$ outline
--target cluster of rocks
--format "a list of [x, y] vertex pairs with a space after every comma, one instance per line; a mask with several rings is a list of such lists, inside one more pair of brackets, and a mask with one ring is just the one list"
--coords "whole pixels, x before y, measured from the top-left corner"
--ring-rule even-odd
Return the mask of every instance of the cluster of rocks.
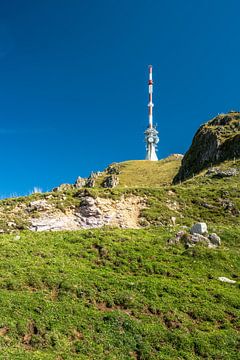
[[195, 223], [197, 224], [193, 225], [189, 232], [187, 232], [183, 230], [179, 231], [175, 236], [175, 237], [168, 240], [168, 244], [173, 245], [182, 244], [187, 248], [195, 246], [197, 244], [201, 244], [205, 245], [209, 248], [215, 248], [220, 246], [221, 244], [221, 240], [219, 236], [215, 233], [208, 234], [207, 226], [206, 223]]
[[[54, 192], [64, 192], [69, 190], [87, 188], [92, 188], [96, 186], [96, 181], [99, 176], [103, 175], [103, 172], [98, 171], [96, 172], [91, 172], [91, 173], [88, 178], [83, 178], [79, 176], [76, 180], [74, 184], [62, 184], [59, 186], [53, 189]], [[119, 183], [119, 179], [117, 175], [119, 175], [120, 171], [118, 166], [116, 165], [118, 164], [112, 164], [104, 171], [107, 175], [104, 179], [100, 185], [101, 186], [105, 188], [112, 188], [116, 187]]]
[[210, 176], [214, 178], [220, 178], [236, 176], [238, 174], [238, 170], [235, 168], [230, 168], [226, 170], [222, 170], [218, 168], [211, 168], [206, 172], [206, 176]]

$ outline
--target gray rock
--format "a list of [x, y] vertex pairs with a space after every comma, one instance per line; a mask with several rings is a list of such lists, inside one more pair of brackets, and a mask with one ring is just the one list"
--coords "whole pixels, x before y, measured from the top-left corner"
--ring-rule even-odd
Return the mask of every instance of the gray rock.
[[202, 222], [200, 223], [198, 223], [194, 224], [190, 230], [190, 233], [193, 234], [198, 234], [202, 235], [207, 233], [207, 227], [206, 223]]
[[52, 190], [52, 191], [57, 192], [62, 192], [67, 191], [73, 189], [73, 185], [69, 184], [62, 184], [60, 185]]
[[220, 246], [221, 245], [221, 241], [220, 237], [215, 233], [213, 233], [208, 236], [208, 237], [211, 243], [212, 244], [216, 246]]
[[45, 200], [38, 200], [34, 201], [30, 202], [30, 203], [27, 208], [28, 213], [29, 212], [38, 211], [44, 211], [48, 210], [52, 208], [51, 204], [50, 204]]
[[79, 189], [85, 186], [86, 184], [86, 180], [85, 178], [81, 178], [80, 175], [76, 180], [74, 184], [75, 188]]
[[236, 176], [238, 173], [237, 169], [233, 168], [230, 168], [226, 170], [221, 170], [218, 168], [211, 168], [210, 170], [209, 168], [206, 174], [207, 176], [211, 176], [215, 178], [219, 178], [228, 177]]
[[174, 245], [179, 244], [182, 239], [186, 236], [187, 236], [186, 232], [184, 231], [179, 231], [175, 236], [175, 237], [170, 239], [167, 241], [169, 245]]
[[95, 178], [91, 178], [91, 177], [87, 179], [86, 182], [85, 186], [89, 188], [93, 188], [95, 185]]
[[195, 244], [198, 243], [204, 243], [208, 245], [209, 244], [209, 240], [208, 237], [206, 237], [200, 234], [195, 233], [191, 235], [190, 234], [189, 239], [190, 241]]
[[84, 196], [81, 200], [81, 206], [91, 206], [95, 205], [95, 199], [93, 197], [89, 196]]
[[226, 277], [218, 277], [218, 280], [222, 281], [220, 282], [225, 282], [231, 284], [233, 284], [237, 282], [234, 280], [229, 279]]
[[110, 164], [106, 170], [106, 173], [110, 175], [114, 174], [118, 175], [120, 173], [119, 166], [116, 164], [111, 164], [111, 166]]
[[119, 183], [119, 181], [118, 177], [114, 174], [111, 175], [105, 178], [102, 184], [103, 187], [106, 188], [112, 188], [116, 187]]

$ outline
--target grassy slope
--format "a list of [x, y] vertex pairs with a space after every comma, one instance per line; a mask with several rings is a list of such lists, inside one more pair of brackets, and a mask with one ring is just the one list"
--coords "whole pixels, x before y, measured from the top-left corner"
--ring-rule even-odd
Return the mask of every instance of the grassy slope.
[[[237, 359], [240, 323], [239, 303], [240, 264], [239, 260], [240, 238], [239, 213], [240, 205], [239, 176], [214, 180], [203, 173], [183, 184], [174, 186], [145, 187], [144, 181], [134, 188], [124, 188], [124, 181], [121, 187], [112, 190], [96, 189], [88, 190], [92, 195], [116, 197], [130, 193], [147, 196], [149, 208], [142, 211], [148, 224], [165, 226], [134, 230], [105, 229], [88, 231], [35, 234], [28, 232], [20, 232], [21, 239], [16, 238], [16, 234], [0, 235], [0, 301], [2, 308], [0, 315], [0, 359], [65, 359]], [[182, 247], [167, 247], [165, 241], [183, 225], [189, 225], [197, 220], [205, 220], [212, 230], [221, 236], [224, 245], [219, 249], [211, 250], [202, 247], [186, 250]], [[61, 193], [53, 193], [50, 201], [63, 208], [73, 203], [77, 205], [80, 201], [76, 192], [68, 191], [62, 199]], [[15, 205], [47, 196], [43, 194], [19, 199], [1, 201], [2, 210], [10, 217]], [[218, 282], [217, 276], [227, 276], [238, 281], [233, 285]], [[222, 163], [221, 168], [240, 167], [240, 161]], [[178, 225], [174, 228], [169, 226], [171, 216], [176, 216]], [[129, 174], [126, 178], [130, 187], [131, 162], [127, 162]], [[151, 176], [153, 184], [157, 183], [160, 173]], [[224, 200], [230, 201], [234, 207], [224, 204]], [[146, 162], [135, 162], [141, 166]], [[122, 172], [122, 182], [126, 173]]]
[[[173, 178], [176, 174], [179, 169], [182, 160], [170, 155], [168, 158], [156, 162], [152, 162], [143, 160], [135, 160], [123, 162], [117, 164], [120, 171], [119, 178], [119, 183], [118, 188], [134, 187], [157, 187], [171, 183]], [[97, 179], [96, 184], [97, 186], [100, 185], [104, 178], [107, 176], [104, 171], [102, 175]]]
[[[21, 239], [16, 239], [14, 235], [0, 235], [1, 252], [0, 257], [0, 301], [2, 309], [0, 316], [0, 353], [2, 359], [126, 359], [237, 359], [238, 353], [240, 303], [239, 292], [239, 244], [240, 230], [227, 227], [214, 229], [223, 237], [223, 248], [214, 251], [202, 247], [186, 250], [182, 247], [167, 247], [166, 242], [172, 230], [168, 228], [154, 228], [146, 230], [127, 230], [107, 229], [88, 231], [37, 234], [33, 233], [22, 233]], [[216, 279], [219, 275], [237, 279], [237, 284], [233, 285], [222, 283]]]

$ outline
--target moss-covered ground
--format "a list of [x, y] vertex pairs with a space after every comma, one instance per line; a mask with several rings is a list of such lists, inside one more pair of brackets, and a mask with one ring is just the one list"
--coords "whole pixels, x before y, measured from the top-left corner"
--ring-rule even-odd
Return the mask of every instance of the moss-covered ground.
[[[38, 233], [22, 232], [20, 238], [14, 234], [0, 235], [0, 359], [56, 359], [220, 359], [239, 359], [240, 302], [239, 291], [240, 275], [239, 248], [240, 228], [216, 226], [210, 229], [221, 235], [223, 244], [220, 249], [210, 249], [197, 247], [186, 250], [183, 246], [168, 246], [165, 241], [178, 229], [165, 227], [134, 230], [105, 229], [86, 231], [51, 233]], [[218, 279], [220, 275], [236, 280], [236, 284], [221, 283]]]

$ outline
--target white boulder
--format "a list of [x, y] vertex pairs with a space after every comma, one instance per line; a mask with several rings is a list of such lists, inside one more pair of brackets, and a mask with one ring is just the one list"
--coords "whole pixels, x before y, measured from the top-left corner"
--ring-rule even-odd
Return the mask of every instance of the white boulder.
[[194, 224], [190, 230], [190, 233], [193, 234], [198, 234], [203, 235], [207, 233], [208, 232], [207, 229], [207, 224], [203, 222], [199, 222], [199, 223]]

